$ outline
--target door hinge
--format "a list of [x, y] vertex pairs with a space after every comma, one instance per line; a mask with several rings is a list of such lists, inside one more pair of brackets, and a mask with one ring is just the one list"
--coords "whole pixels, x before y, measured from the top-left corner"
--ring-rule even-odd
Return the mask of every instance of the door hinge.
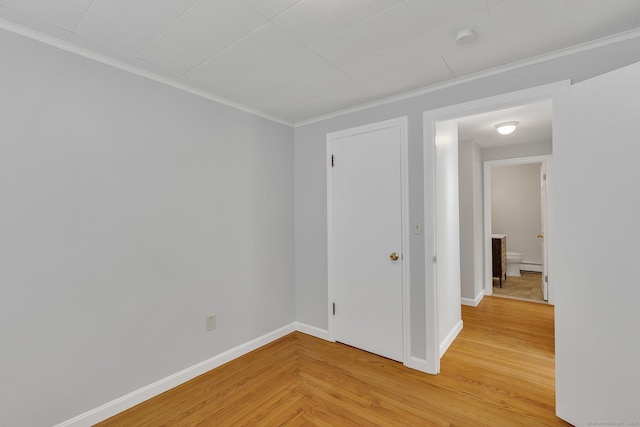
[[543, 175], [543, 180], [546, 181], [547, 179], [547, 175], [545, 172]]
[[548, 283], [548, 275], [545, 275], [544, 279], [545, 283]]
[[438, 262], [437, 261], [437, 257], [435, 256], [433, 256], [432, 261], [434, 263]]
[[336, 304], [334, 303], [332, 303], [332, 313], [335, 317], [336, 311]]
[[334, 155], [331, 155], [331, 166], [333, 169], [334, 165]]

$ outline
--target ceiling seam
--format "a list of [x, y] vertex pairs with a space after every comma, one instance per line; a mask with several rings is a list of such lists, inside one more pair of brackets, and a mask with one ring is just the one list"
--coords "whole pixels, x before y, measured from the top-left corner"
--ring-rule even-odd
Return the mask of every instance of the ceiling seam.
[[324, 62], [328, 64], [335, 69], [340, 73], [361, 87], [366, 89], [369, 87], [363, 82], [362, 82], [347, 72], [341, 67], [339, 65], [335, 64], [327, 58], [322, 55], [318, 52], [314, 50], [311, 46], [308, 46], [308, 49], [315, 55]]
[[[268, 17], [261, 14], [263, 16], [271, 22], [272, 21], [273, 21], [291, 9], [302, 3], [303, 0], [298, 0], [297, 2], [292, 5], [288, 7], [284, 10], [278, 13], [274, 16], [272, 18], [268, 18]], [[251, 8], [254, 10], [256, 9]], [[257, 11], [256, 11], [256, 12], [260, 13]]]
[[[406, 2], [403, 0], [403, 1], [395, 4], [368, 17], [359, 21], [336, 32], [313, 43], [313, 44], [317, 44], [325, 41], [335, 37], [343, 33], [348, 30], [352, 29], [355, 27], [373, 19], [374, 18], [387, 12], [388, 11], [397, 7], [403, 2], [406, 6]], [[311, 49], [311, 45], [309, 45], [303, 42], [307, 47]], [[329, 6], [334, 13], [336, 13], [334, 9]], [[410, 8], [408, 9], [412, 12], [412, 16], [414, 16], [413, 12]]]
[[495, 37], [496, 42], [498, 46], [498, 52], [500, 56], [501, 64], [504, 66], [506, 63], [503, 54], [503, 49], [495, 27], [494, 18], [492, 13], [491, 8], [489, 5], [488, 0], [484, 0], [487, 6], [487, 12], [489, 17], [489, 21], [491, 25], [491, 28]]
[[91, 4], [84, 13], [81, 18], [72, 31], [73, 34], [77, 34], [77, 30], [84, 21], [86, 17], [90, 11], [94, 6], [97, 0], [93, 0]]
[[205, 63], [226, 51], [262, 28], [270, 23], [274, 25], [301, 44], [303, 46], [307, 46], [303, 43], [277, 24], [274, 20], [280, 16], [304, 1], [305, 0], [298, 0], [297, 2], [270, 18], [261, 13], [250, 6], [248, 7], [256, 13], [266, 19], [266, 22], [265, 22], [241, 37], [205, 59], [196, 65], [180, 74], [181, 77], [194, 70]]
[[[193, 4], [190, 6], [161, 31], [135, 54], [135, 58], [138, 59], [145, 60], [138, 55], [146, 49], [171, 28], [187, 13], [197, 5], [201, 0], [195, 0]], [[155, 65], [159, 65], [148, 61], [144, 61]]]
[[566, 25], [567, 21], [568, 13], [568, 0], [564, 0], [565, 2], [564, 16], [563, 17], [562, 32], [560, 48], [563, 49], [565, 48]]
[[[322, 61], [326, 63], [350, 79], [355, 83], [363, 87], [363, 83], [357, 80], [352, 76], [347, 73], [315, 49], [314, 50], [313, 45], [329, 39], [340, 33], [345, 30], [341, 30], [334, 34], [316, 42], [312, 44], [308, 44], [295, 35], [291, 33], [284, 28], [276, 22], [274, 17], [272, 23], [285, 33], [290, 37], [298, 42], [302, 47], [301, 51], [305, 49], [310, 52]], [[287, 11], [299, 4], [304, 0], [301, 0], [294, 5], [287, 9]], [[337, 14], [334, 9], [327, 5], [333, 12]], [[285, 11], [278, 15], [279, 16], [286, 12]], [[293, 55], [288, 55], [287, 58], [291, 56]]]
[[422, 30], [420, 34], [429, 32], [429, 30], [425, 29], [422, 28], [422, 23], [418, 18], [415, 11], [414, 11], [409, 3], [405, 0], [402, 1], [410, 12], [415, 22], [421, 30]]
[[[192, 67], [179, 74], [180, 77], [184, 76], [207, 62], [217, 56], [221, 54], [230, 48], [259, 30], [271, 22], [272, 21], [268, 20], [267, 21], [250, 31], [236, 40], [232, 42], [220, 50], [207, 57], [203, 60]], [[260, 15], [264, 17], [261, 13]]]
[[[364, 19], [359, 21], [355, 24], [347, 27], [328, 37], [313, 44], [317, 44], [325, 40], [328, 40], [337, 36], [345, 31], [370, 20], [390, 10], [400, 6], [403, 3], [411, 13], [411, 15], [419, 28], [421, 28], [420, 23], [415, 15], [415, 13], [405, 0], [399, 2]], [[346, 71], [339, 65], [334, 63], [319, 52], [311, 45], [304, 44], [306, 47], [320, 58], [361, 87], [367, 89], [371, 87], [367, 84], [359, 80], [355, 77]], [[371, 51], [370, 54], [382, 51], [388, 47], [382, 47]], [[426, 33], [421, 30], [418, 34], [411, 36], [403, 40], [407, 40], [420, 34]], [[334, 13], [336, 13], [334, 9], [329, 6]], [[447, 63], [447, 67], [451, 70]]]
[[454, 78], [458, 78], [459, 76], [456, 75], [456, 74], [450, 66], [446, 60], [444, 56], [445, 55], [440, 54], [440, 57], [443, 62], [447, 67], [451, 74]]

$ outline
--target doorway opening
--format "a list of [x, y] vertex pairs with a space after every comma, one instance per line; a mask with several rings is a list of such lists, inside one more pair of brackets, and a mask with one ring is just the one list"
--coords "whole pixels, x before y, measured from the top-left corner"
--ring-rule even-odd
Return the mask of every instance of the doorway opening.
[[[548, 257], [548, 245], [545, 240], [547, 234], [546, 227], [552, 217], [549, 208], [548, 192], [551, 182], [551, 155], [489, 161], [484, 161], [484, 193], [485, 243], [490, 242], [491, 252], [490, 275], [485, 273], [486, 286], [491, 280], [491, 291], [494, 296], [544, 303], [549, 302]], [[504, 259], [507, 263], [505, 272]]]
[[[443, 331], [440, 323], [449, 321], [452, 313], [459, 312], [460, 304], [477, 306], [485, 295], [492, 295], [491, 264], [491, 252], [485, 239], [483, 196], [483, 161], [488, 158], [494, 160], [551, 154], [530, 151], [534, 145], [525, 143], [481, 150], [478, 143], [466, 145], [473, 160], [471, 167], [460, 168], [459, 164], [455, 165], [459, 186], [453, 191], [444, 189], [445, 197], [454, 197], [460, 200], [460, 223], [466, 230], [460, 229], [461, 236], [466, 233], [471, 236], [471, 240], [460, 244], [458, 268], [465, 266], [472, 280], [465, 280], [462, 270], [459, 282], [439, 283], [436, 272], [447, 255], [437, 251], [437, 238], [431, 241], [425, 241], [425, 252], [428, 260], [432, 258], [434, 263], [426, 262], [425, 275], [428, 279], [426, 285], [426, 306], [428, 310], [433, 310], [427, 320], [428, 342], [427, 359], [432, 360], [435, 371], [439, 371], [439, 361], [443, 354], [440, 350], [442, 345], [455, 339], [455, 330]], [[437, 128], [455, 129], [458, 150], [463, 147], [462, 141], [467, 141], [463, 126], [466, 119], [482, 117], [499, 111], [522, 108], [544, 102], [550, 103], [553, 96], [561, 88], [569, 85], [570, 81], [565, 81], [429, 111], [423, 113], [425, 170], [433, 169], [433, 175], [425, 174], [425, 231], [430, 227], [437, 231], [443, 226], [440, 221], [446, 220], [434, 206], [443, 185], [439, 178], [445, 174], [443, 168], [450, 169], [450, 165], [441, 163], [437, 155], [437, 141], [441, 136]], [[465, 180], [473, 190], [471, 198], [459, 198], [459, 192], [462, 181], [459, 173], [467, 173]], [[461, 297], [455, 302], [450, 298], [441, 298], [443, 287], [458, 287]], [[503, 119], [490, 123], [485, 121], [483, 131], [496, 133], [495, 125], [501, 121], [510, 121], [516, 119]], [[552, 221], [548, 221], [545, 239], [548, 246], [553, 233]], [[548, 254], [548, 276], [551, 283], [553, 273], [552, 255]], [[511, 137], [523, 134], [524, 124], [519, 124], [519, 128]], [[467, 251], [471, 251], [471, 264], [467, 264], [464, 257], [469, 255]], [[486, 274], [490, 279], [487, 287]], [[471, 205], [465, 204], [472, 199]], [[549, 298], [552, 304], [552, 294]]]
[[[550, 281], [548, 271], [549, 260], [547, 241], [551, 234], [548, 226], [551, 222], [548, 196], [551, 180], [552, 134], [552, 113], [551, 98], [459, 118], [459, 172], [461, 272], [461, 304], [476, 306], [485, 295], [509, 296], [524, 299], [549, 300]], [[497, 132], [495, 124], [511, 121], [519, 123], [512, 135], [502, 135]], [[538, 273], [522, 275], [522, 271]]]

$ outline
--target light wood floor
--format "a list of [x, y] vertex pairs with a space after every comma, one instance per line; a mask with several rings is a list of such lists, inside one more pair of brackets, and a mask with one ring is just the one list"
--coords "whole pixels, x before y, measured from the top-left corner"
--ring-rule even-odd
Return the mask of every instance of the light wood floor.
[[100, 426], [454, 426], [569, 426], [555, 416], [553, 306], [486, 296], [477, 308], [463, 306], [464, 329], [441, 360], [441, 375], [433, 376], [409, 369], [399, 363], [337, 343], [331, 343], [299, 333], [293, 333], [103, 422]]

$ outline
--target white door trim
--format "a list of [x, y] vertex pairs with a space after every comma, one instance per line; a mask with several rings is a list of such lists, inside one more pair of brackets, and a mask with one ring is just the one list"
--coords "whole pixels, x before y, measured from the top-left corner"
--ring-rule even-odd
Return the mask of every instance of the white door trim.
[[553, 189], [553, 178], [552, 155], [536, 156], [483, 161], [483, 198], [484, 208], [483, 212], [484, 220], [484, 285], [484, 295], [492, 295], [493, 288], [492, 273], [492, 266], [491, 257], [487, 255], [491, 253], [491, 217], [492, 213], [491, 204], [491, 168], [498, 166], [509, 166], [542, 163], [546, 169], [547, 179], [547, 200], [545, 212], [542, 212], [543, 216], [545, 247], [547, 254], [543, 259], [546, 263], [546, 270], [549, 277], [548, 286], [548, 303], [554, 305], [555, 299], [555, 295], [551, 272], [552, 258], [550, 254], [553, 237], [553, 218], [552, 214], [553, 210], [553, 198], [551, 197]]
[[534, 102], [550, 98], [562, 88], [571, 85], [570, 79], [563, 81], [464, 103], [424, 112], [423, 117], [424, 194], [425, 272], [426, 346], [426, 371], [434, 374], [439, 371], [439, 343], [437, 317], [438, 304], [436, 288], [435, 265], [431, 260], [436, 256], [435, 249], [435, 231], [437, 226], [435, 211], [435, 173], [437, 166], [435, 156], [436, 122], [460, 118], [467, 116]]
[[329, 340], [335, 341], [333, 315], [333, 303], [336, 292], [335, 283], [334, 266], [332, 260], [332, 249], [333, 245], [332, 236], [333, 181], [332, 170], [332, 152], [333, 140], [388, 128], [393, 127], [399, 127], [401, 134], [400, 148], [401, 152], [401, 172], [402, 202], [401, 206], [402, 230], [402, 308], [403, 318], [402, 322], [403, 364], [408, 366], [411, 362], [410, 333], [410, 296], [409, 292], [410, 278], [410, 267], [409, 240], [410, 236], [408, 179], [408, 120], [407, 116], [397, 118], [339, 131], [328, 133], [326, 138], [327, 160], [326, 166], [327, 186], [327, 204], [328, 292], [328, 330]]

